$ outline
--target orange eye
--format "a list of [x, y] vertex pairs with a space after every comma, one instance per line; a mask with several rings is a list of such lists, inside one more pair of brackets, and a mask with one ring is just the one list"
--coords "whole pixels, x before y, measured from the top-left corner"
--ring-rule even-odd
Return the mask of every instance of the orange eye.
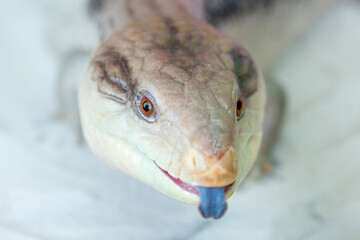
[[152, 95], [151, 94], [151, 93], [146, 90], [141, 90], [143, 91], [138, 92], [134, 98], [133, 103], [133, 108], [138, 117], [150, 123], [152, 123], [159, 119], [159, 115], [157, 110], [157, 106], [156, 101]]
[[242, 99], [242, 98], [239, 97], [237, 101], [237, 105], [236, 112], [237, 117], [241, 117], [244, 107], [244, 103]]
[[154, 107], [152, 102], [145, 96], [143, 96], [141, 100], [140, 106], [139, 106], [141, 111], [144, 116], [149, 117], [151, 116], [154, 111]]

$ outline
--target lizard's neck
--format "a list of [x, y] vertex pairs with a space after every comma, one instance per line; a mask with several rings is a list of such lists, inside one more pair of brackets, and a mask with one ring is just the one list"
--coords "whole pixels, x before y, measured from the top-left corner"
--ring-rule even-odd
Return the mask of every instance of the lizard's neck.
[[107, 37], [112, 33], [123, 28], [124, 26], [133, 21], [151, 15], [161, 16], [166, 17], [180, 15], [191, 16], [200, 19], [205, 19], [204, 5], [203, 1], [183, 0], [131, 0], [92, 0], [90, 6], [91, 15], [98, 24], [101, 40]]

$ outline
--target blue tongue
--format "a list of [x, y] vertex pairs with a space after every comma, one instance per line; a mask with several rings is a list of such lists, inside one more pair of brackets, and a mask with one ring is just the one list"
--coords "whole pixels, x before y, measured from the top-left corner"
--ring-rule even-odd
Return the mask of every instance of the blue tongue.
[[200, 202], [198, 207], [200, 212], [204, 218], [209, 218], [213, 217], [214, 219], [218, 219], [222, 217], [225, 213], [227, 209], [227, 204], [225, 198], [224, 187], [202, 187], [198, 186], [196, 187], [200, 193]]

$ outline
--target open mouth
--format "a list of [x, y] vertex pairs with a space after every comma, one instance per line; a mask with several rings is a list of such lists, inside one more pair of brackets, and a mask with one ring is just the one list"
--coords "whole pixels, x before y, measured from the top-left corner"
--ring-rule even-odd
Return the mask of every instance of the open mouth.
[[[183, 182], [183, 181], [178, 178], [176, 178], [170, 175], [170, 174], [155, 163], [160, 170], [168, 177], [177, 185], [184, 190], [193, 194], [200, 195], [199, 191], [197, 190], [195, 186], [188, 183]], [[231, 189], [234, 184], [234, 182], [230, 184], [225, 186], [224, 188], [224, 192], [225, 194]]]

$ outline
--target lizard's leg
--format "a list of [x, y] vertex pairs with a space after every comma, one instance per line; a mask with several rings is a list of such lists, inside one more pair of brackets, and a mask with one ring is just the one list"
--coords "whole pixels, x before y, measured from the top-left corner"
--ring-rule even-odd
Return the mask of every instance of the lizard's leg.
[[278, 139], [281, 128], [283, 122], [286, 104], [285, 93], [280, 85], [271, 79], [266, 82], [267, 92], [267, 102], [265, 112], [265, 116], [263, 130], [263, 136], [261, 148], [256, 162], [254, 167], [251, 173], [250, 177], [255, 179], [259, 178], [264, 174], [271, 172], [276, 161], [272, 153], [272, 151]]

